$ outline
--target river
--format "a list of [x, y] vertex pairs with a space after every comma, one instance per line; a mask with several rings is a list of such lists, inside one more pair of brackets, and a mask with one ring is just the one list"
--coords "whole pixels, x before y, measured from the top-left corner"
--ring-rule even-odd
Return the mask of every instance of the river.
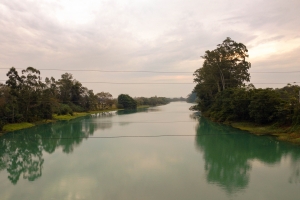
[[0, 200], [61, 199], [138, 200], [168, 200], [219, 199], [295, 200], [300, 198], [300, 147], [279, 141], [267, 136], [257, 136], [227, 126], [216, 124], [197, 116], [187, 109], [192, 105], [184, 102], [175, 102], [167, 105], [132, 111], [119, 111], [88, 116], [69, 121], [63, 121], [50, 124], [46, 124], [23, 130], [9, 133], [0, 138]]

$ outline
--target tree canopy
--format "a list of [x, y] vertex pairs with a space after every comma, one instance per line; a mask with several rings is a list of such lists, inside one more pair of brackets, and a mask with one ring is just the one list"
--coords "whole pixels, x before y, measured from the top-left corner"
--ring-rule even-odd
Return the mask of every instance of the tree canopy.
[[73, 115], [74, 112], [84, 112], [101, 110], [101, 111], [117, 107], [134, 109], [138, 106], [146, 105], [150, 106], [163, 105], [169, 103], [171, 99], [157, 96], [148, 98], [142, 97], [133, 98], [126, 94], [119, 95], [118, 100], [113, 98], [113, 96], [108, 92], [102, 92], [94, 94], [93, 90], [90, 90], [82, 85], [78, 80], [74, 79], [72, 74], [65, 72], [67, 73], [62, 74], [60, 79], [56, 80], [53, 77], [42, 79], [40, 71], [32, 67], [28, 67], [20, 73], [13, 67], [9, 69], [7, 75], [8, 79], [5, 84], [0, 83], [0, 131], [3, 129], [4, 125], [9, 123], [34, 122], [43, 120], [52, 119], [54, 114], [57, 115]]
[[203, 57], [204, 61], [203, 66], [194, 72], [196, 85], [193, 92], [197, 93], [198, 103], [196, 106], [192, 106], [191, 109], [196, 110], [200, 110], [202, 114], [209, 117], [215, 121], [223, 122], [224, 121], [249, 121], [261, 124], [274, 123], [288, 125], [295, 125], [300, 123], [300, 111], [299, 96], [300, 86], [289, 84], [282, 88], [276, 88], [256, 89], [252, 83], [246, 86], [245, 82], [250, 82], [250, 75], [248, 71], [251, 66], [251, 64], [245, 60], [248, 56], [248, 50], [244, 44], [236, 42], [228, 38], [218, 45], [216, 49], [211, 51], [206, 51]]
[[119, 103], [118, 107], [128, 109], [133, 109], [137, 108], [137, 102], [131, 97], [127, 94], [120, 94], [118, 97], [118, 105]]
[[250, 81], [250, 75], [248, 72], [251, 66], [251, 64], [245, 60], [248, 56], [248, 51], [245, 45], [241, 43], [237, 43], [228, 37], [228, 38], [224, 40], [222, 44], [217, 45], [217, 48], [211, 51], [207, 50], [204, 56], [200, 56], [204, 59], [203, 67], [195, 71], [194, 75], [195, 77], [194, 81], [200, 84], [204, 84], [211, 85], [216, 88], [218, 92], [227, 89], [225, 88], [236, 87], [243, 85], [245, 81]]
[[200, 105], [202, 109], [206, 109], [209, 105], [209, 101], [214, 99], [215, 95], [219, 92], [223, 91], [228, 88], [234, 88], [243, 86], [245, 82], [250, 82], [250, 75], [248, 71], [251, 66], [250, 62], [247, 62], [246, 59], [248, 56], [248, 51], [245, 45], [241, 43], [237, 43], [228, 37], [221, 44], [217, 45], [217, 48], [213, 50], [207, 50], [203, 56], [201, 56], [204, 60], [203, 66], [194, 72], [194, 82], [197, 84], [194, 90], [198, 95], [199, 100], [202, 101]]

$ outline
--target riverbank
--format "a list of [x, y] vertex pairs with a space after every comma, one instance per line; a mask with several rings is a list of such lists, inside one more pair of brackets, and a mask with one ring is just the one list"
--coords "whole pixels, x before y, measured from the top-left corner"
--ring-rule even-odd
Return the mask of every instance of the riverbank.
[[73, 115], [67, 114], [69, 115], [58, 115], [54, 114], [53, 117], [53, 119], [38, 121], [30, 123], [26, 122], [17, 123], [13, 123], [4, 125], [2, 132], [0, 132], [0, 136], [6, 133], [10, 132], [24, 129], [32, 127], [37, 125], [50, 123], [53, 122], [66, 120], [70, 120], [81, 117], [96, 113], [115, 111], [119, 109], [112, 109], [110, 110], [96, 111], [86, 112], [82, 112], [78, 113], [74, 112]]
[[[47, 120], [38, 121], [31, 123], [25, 122], [8, 124], [4, 125], [3, 129], [0, 133], [0, 136], [5, 134], [6, 133], [23, 129], [29, 128], [37, 125], [50, 123], [53, 122], [66, 120], [70, 120], [85, 116], [92, 114], [99, 113], [123, 110], [123, 109], [112, 108], [114, 109], [109, 109], [96, 111], [82, 112], [74, 112], [73, 115], [67, 114], [69, 115], [59, 115], [55, 114], [53, 115], [53, 119]], [[151, 106], [147, 105], [142, 105], [144, 106], [140, 106], [136, 107], [139, 109], [144, 108], [148, 108]]]
[[229, 125], [235, 128], [237, 128], [241, 130], [244, 130], [256, 135], [270, 135], [276, 137], [278, 140], [285, 141], [300, 145], [300, 127], [299, 125], [291, 127], [292, 126], [285, 126], [287, 127], [281, 126], [276, 125], [278, 124], [260, 125], [255, 123], [249, 122], [231, 122], [229, 123], [223, 123]]

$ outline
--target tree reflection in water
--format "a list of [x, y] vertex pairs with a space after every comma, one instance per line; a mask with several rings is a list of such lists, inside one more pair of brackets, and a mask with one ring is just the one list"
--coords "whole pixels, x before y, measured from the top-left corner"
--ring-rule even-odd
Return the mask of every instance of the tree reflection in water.
[[[78, 147], [83, 140], [93, 134], [95, 130], [100, 129], [104, 130], [112, 127], [112, 123], [108, 119], [114, 115], [111, 113], [103, 113], [69, 121], [62, 121], [51, 124], [52, 125], [47, 124], [38, 126], [28, 129], [6, 134], [6, 135], [0, 138], [0, 169], [1, 171], [6, 169], [9, 175], [8, 178], [13, 184], [17, 184], [21, 174], [25, 180], [33, 181], [42, 176], [42, 170], [44, 161], [43, 156], [43, 151], [52, 154], [56, 149], [60, 147], [64, 153], [72, 153], [77, 145]], [[93, 120], [99, 118], [105, 118], [105, 123], [101, 120]]]
[[[265, 136], [261, 136], [261, 137], [246, 133], [228, 126], [226, 126], [211, 122], [203, 117], [199, 119], [199, 123], [196, 129], [196, 146], [204, 155], [206, 175], [207, 182], [216, 184], [223, 188], [230, 194], [247, 187], [249, 183], [249, 176], [251, 169], [251, 161], [256, 159], [268, 165], [273, 165], [280, 162], [282, 157], [288, 154], [290, 154], [294, 164], [291, 165], [295, 166], [299, 164], [300, 156], [299, 147], [277, 141], [272, 138]], [[293, 171], [292, 177], [298, 179], [299, 179], [299, 173]], [[296, 171], [300, 169], [296, 167]]]
[[6, 134], [0, 138], [0, 171], [5, 170], [6, 169], [9, 174], [8, 178], [13, 184], [17, 184], [21, 174], [25, 180], [33, 181], [42, 176], [42, 170], [44, 161], [43, 156], [43, 151], [44, 151], [50, 154], [54, 153], [57, 148], [62, 148], [63, 153], [72, 153], [77, 145], [79, 147], [83, 140], [94, 134], [97, 129], [103, 130], [112, 128], [113, 123], [111, 118], [115, 115], [129, 114], [139, 112], [150, 112], [145, 108], [142, 109], [126, 110], [115, 112], [104, 112], [87, 116], [83, 118], [79, 118], [69, 121], [61, 121], [51, 124], [47, 124], [38, 126], [28, 129]]
[[[274, 140], [243, 133], [233, 128], [213, 123], [201, 118], [196, 129], [196, 145], [197, 149], [203, 152], [205, 163], [206, 176], [207, 182], [216, 184], [223, 188], [230, 193], [248, 187], [251, 168], [251, 162], [254, 158], [268, 165], [273, 165], [280, 162], [283, 156], [288, 155], [291, 157], [291, 175], [289, 181], [292, 183], [299, 183], [299, 166], [300, 154], [299, 147], [284, 143], [278, 142]], [[113, 123], [111, 118], [116, 114], [130, 114], [129, 110], [127, 113], [109, 113], [97, 114], [78, 119], [37, 126], [29, 129], [7, 134], [0, 138], [0, 171], [6, 170], [8, 173], [8, 179], [16, 185], [21, 176], [28, 181], [33, 181], [42, 176], [43, 162], [44, 164], [43, 152], [54, 153], [57, 148], [61, 148], [64, 153], [70, 153], [74, 152], [75, 148], [81, 144], [83, 140], [92, 135], [98, 129], [103, 130], [112, 128]]]

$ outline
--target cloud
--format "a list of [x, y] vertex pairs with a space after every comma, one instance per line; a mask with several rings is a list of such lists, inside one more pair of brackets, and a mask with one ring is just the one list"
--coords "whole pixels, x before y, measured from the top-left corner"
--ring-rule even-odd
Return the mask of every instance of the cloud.
[[[296, 63], [288, 60], [283, 56], [287, 56], [292, 60], [297, 60], [300, 27], [299, 14], [300, 1], [264, 1], [260, 0], [240, 2], [236, 0], [228, 2], [221, 1], [209, 2], [192, 0], [188, 2], [179, 0], [175, 1], [120, 1], [116, 0], [108, 1], [100, 1], [88, 0], [83, 3], [79, 1], [43, 1], [25, 0], [21, 2], [14, 0], [3, 0], [0, 4], [0, 38], [1, 44], [0, 67], [9, 67], [13, 66], [21, 68], [32, 66], [37, 68], [82, 69], [123, 70], [192, 71], [200, 67], [203, 61], [200, 57], [206, 50], [213, 49], [227, 37], [243, 43], [248, 47], [253, 69], [257, 69], [258, 64], [268, 70], [279, 69], [284, 64], [286, 70], [296, 68]], [[183, 86], [182, 91], [157, 87], [156, 88], [127, 86], [127, 88], [104, 86], [115, 96], [125, 90], [130, 94], [137, 96], [141, 94], [148, 96], [156, 95], [165, 96], [184, 96], [192, 90], [192, 86], [187, 88]], [[74, 77], [80, 81], [95, 80], [117, 80], [121, 82], [132, 82], [143, 79], [151, 81], [157, 80], [157, 74], [141, 74], [135, 73], [117, 74], [86, 73], [74, 73]], [[42, 71], [43, 76], [52, 76], [59, 78], [61, 72], [53, 71]], [[179, 81], [175, 76], [169, 74], [167, 80]], [[95, 92], [102, 90], [100, 85], [92, 85]], [[269, 61], [271, 58], [282, 65], [276, 65]], [[5, 73], [1, 73], [0, 80], [6, 79]], [[251, 77], [256, 78], [255, 73]]]

